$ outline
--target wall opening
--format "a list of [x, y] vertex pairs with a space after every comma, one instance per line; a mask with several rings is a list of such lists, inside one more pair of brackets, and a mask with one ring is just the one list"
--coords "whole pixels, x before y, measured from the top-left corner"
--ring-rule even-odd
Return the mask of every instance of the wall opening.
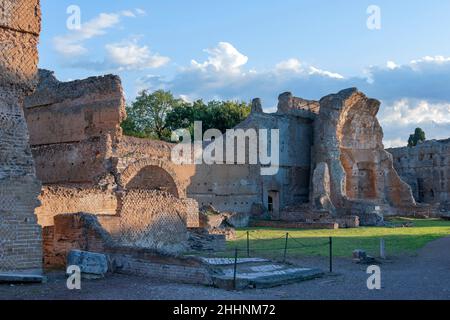
[[179, 196], [176, 184], [173, 178], [167, 171], [162, 168], [157, 166], [150, 165], [143, 168], [130, 180], [126, 186], [126, 189], [132, 189], [153, 190], [164, 191], [169, 193], [178, 198]]
[[279, 192], [277, 191], [269, 191], [267, 200], [268, 202], [268, 208], [267, 206], [268, 212], [269, 214], [272, 219], [280, 219], [279, 199]]
[[418, 197], [417, 201], [419, 202], [423, 202], [425, 197], [424, 182], [425, 181], [421, 178], [418, 178], [417, 181], [418, 193]]

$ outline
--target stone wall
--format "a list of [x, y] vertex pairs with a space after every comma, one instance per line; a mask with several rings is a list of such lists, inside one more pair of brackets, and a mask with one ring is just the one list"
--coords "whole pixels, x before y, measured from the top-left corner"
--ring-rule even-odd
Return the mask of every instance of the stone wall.
[[[259, 99], [255, 99], [252, 111], [248, 118], [233, 129], [255, 129], [257, 133], [261, 129], [279, 129], [280, 158], [279, 171], [274, 175], [261, 176], [261, 165], [239, 164], [231, 164], [197, 165], [187, 190], [190, 197], [194, 198], [198, 201], [200, 206], [211, 205], [219, 211], [250, 213], [255, 205], [267, 209], [269, 195], [275, 195], [278, 199], [277, 208], [271, 214], [272, 218], [278, 219], [281, 210], [287, 206], [307, 202], [309, 198], [310, 176], [310, 163], [314, 113], [305, 106], [301, 109], [292, 106], [290, 102], [302, 99], [294, 97], [289, 93], [280, 95], [277, 113], [268, 114], [263, 112]], [[246, 158], [248, 163], [250, 145], [246, 143]], [[224, 145], [226, 145], [226, 136], [224, 136]], [[225, 148], [224, 158], [227, 154]], [[308, 102], [313, 105], [312, 101]]]
[[[368, 98], [356, 89], [352, 88], [325, 97], [320, 100], [320, 111], [315, 123], [314, 132], [314, 165], [316, 169], [322, 164], [329, 168], [330, 192], [329, 196], [334, 207], [339, 215], [351, 214], [360, 216], [362, 224], [372, 224], [371, 215], [375, 222], [378, 218], [371, 212], [379, 211], [379, 213], [390, 214], [400, 207], [411, 207], [415, 206], [410, 187], [400, 178], [394, 168], [391, 155], [385, 151], [382, 143], [383, 131], [376, 117], [380, 104], [377, 100]], [[322, 209], [323, 204], [315, 202], [316, 209]]]
[[[46, 232], [50, 233], [56, 217], [62, 214], [85, 212], [97, 215], [103, 228], [108, 231], [117, 243], [126, 246], [151, 248], [166, 253], [178, 253], [187, 247], [187, 227], [199, 227], [198, 204], [192, 199], [186, 198], [186, 186], [189, 175], [183, 174], [184, 170], [173, 165], [170, 160], [171, 149], [172, 145], [164, 142], [122, 136], [120, 122], [126, 118], [121, 80], [116, 76], [91, 77], [86, 79], [68, 82], [59, 82], [50, 71], [39, 70], [39, 84], [36, 92], [25, 100], [26, 111], [25, 115], [30, 129], [32, 150], [36, 163], [37, 174], [44, 184], [40, 195], [41, 205], [36, 211], [40, 225], [47, 227]], [[45, 247], [50, 247], [47, 240]]]
[[33, 160], [30, 150], [28, 132], [22, 108], [24, 96], [32, 92], [36, 84], [36, 78], [38, 58], [37, 47], [40, 29], [40, 8], [38, 0], [1, 0], [0, 5], [0, 152], [0, 271], [35, 270], [39, 272], [42, 268], [42, 242], [41, 229], [37, 222], [34, 210], [39, 204], [37, 198], [40, 188], [40, 184], [36, 178]]
[[115, 240], [104, 227], [117, 221], [119, 217], [110, 217], [109, 223], [105, 217], [99, 222], [100, 217], [82, 213], [76, 214], [63, 214], [55, 217], [55, 226], [44, 227], [45, 263], [46, 268], [56, 268], [65, 267], [67, 254], [73, 249], [93, 252], [104, 253], [109, 257], [109, 271], [120, 273], [150, 277], [161, 280], [208, 285], [212, 284], [210, 275], [204, 264], [196, 258], [187, 258], [170, 255], [163, 255], [152, 249], [135, 246], [124, 246]]
[[415, 199], [418, 203], [438, 204], [450, 211], [450, 139], [444, 140], [429, 140], [414, 147], [392, 148], [386, 150], [392, 154], [395, 168], [404, 181], [410, 185]]
[[27, 98], [25, 102], [26, 106], [25, 112], [30, 133], [30, 144], [34, 146], [64, 143], [78, 142], [107, 135], [111, 136], [111, 140], [115, 141], [121, 134], [120, 124], [125, 117], [125, 105], [120, 78], [118, 76], [110, 75], [90, 78], [68, 82], [61, 82], [56, 79], [51, 71], [45, 70], [39, 70], [39, 84], [35, 93]]
[[136, 189], [125, 192], [120, 198], [120, 207], [118, 215], [118, 223], [110, 224], [111, 218], [104, 218], [99, 215], [99, 220], [102, 225], [111, 235], [114, 240], [119, 244], [125, 246], [148, 248], [167, 253], [180, 253], [187, 249], [187, 242], [188, 238], [187, 229], [187, 208], [188, 204], [169, 193], [155, 190], [150, 190]]
[[100, 215], [115, 215], [117, 211], [119, 200], [116, 193], [88, 185], [75, 185], [47, 185], [43, 186], [42, 191], [39, 198], [41, 202], [41, 206], [36, 209], [36, 214], [38, 218], [38, 223], [44, 227], [54, 225], [54, 216], [66, 213], [91, 212]]

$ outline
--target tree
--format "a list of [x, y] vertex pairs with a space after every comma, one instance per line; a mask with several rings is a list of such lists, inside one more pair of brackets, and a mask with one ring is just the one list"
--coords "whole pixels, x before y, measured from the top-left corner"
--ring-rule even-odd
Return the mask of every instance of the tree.
[[202, 100], [198, 100], [191, 104], [186, 104], [186, 103], [175, 108], [167, 115], [167, 127], [173, 130], [181, 128], [188, 128], [193, 136], [193, 127], [195, 121], [202, 121], [203, 134], [206, 130], [213, 128], [220, 130], [223, 134], [227, 129], [231, 129], [241, 122], [249, 115], [251, 108], [250, 104], [234, 101], [211, 101], [206, 104]]
[[138, 96], [131, 106], [127, 106], [127, 118], [122, 124], [124, 134], [141, 137], [154, 138], [162, 140], [170, 140], [170, 131], [167, 127], [166, 118], [169, 112], [176, 108], [179, 108], [184, 102], [180, 99], [175, 99], [171, 93], [161, 90], [156, 91], [150, 94], [148, 91], [144, 90]]
[[233, 101], [218, 101], [216, 100], [206, 103], [202, 100], [198, 100], [191, 103], [186, 102], [180, 99], [175, 99], [171, 93], [162, 90], [158, 90], [150, 94], [146, 91], [142, 91], [133, 103], [126, 108], [128, 117], [121, 125], [124, 131], [124, 134], [143, 138], [152, 138], [170, 141], [172, 131], [179, 129], [189, 129], [192, 137], [194, 133], [194, 121], [202, 121], [203, 134], [206, 130], [213, 128], [218, 129], [225, 134], [226, 129], [231, 129], [244, 120], [249, 114], [251, 109], [251, 105], [245, 102]]
[[412, 134], [409, 136], [408, 143], [408, 147], [412, 147], [418, 145], [416, 144], [421, 143], [425, 141], [426, 139], [425, 132], [420, 128], [416, 128], [414, 134]]

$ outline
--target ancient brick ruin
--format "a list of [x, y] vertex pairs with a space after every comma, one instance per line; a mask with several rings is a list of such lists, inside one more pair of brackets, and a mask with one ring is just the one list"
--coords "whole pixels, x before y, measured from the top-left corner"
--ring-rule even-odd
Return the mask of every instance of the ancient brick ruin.
[[374, 99], [370, 99], [360, 92], [353, 88], [342, 91], [336, 94], [328, 95], [320, 100], [320, 111], [315, 125], [314, 138], [314, 163], [321, 177], [320, 170], [329, 171], [329, 191], [312, 197], [327, 196], [326, 204], [314, 201], [316, 207], [334, 211], [338, 215], [352, 214], [359, 216], [361, 224], [373, 224], [377, 218], [376, 213], [383, 214], [392, 214], [397, 208], [414, 207], [415, 203], [408, 185], [400, 179], [393, 167], [392, 158], [384, 149], [382, 142], [383, 134], [382, 129], [376, 117], [381, 103]]
[[37, 198], [40, 192], [40, 183], [36, 178], [33, 160], [28, 141], [29, 137], [22, 107], [24, 97], [32, 92], [36, 84], [36, 80], [38, 57], [37, 46], [40, 29], [40, 9], [38, 0], [2, 0], [0, 4], [0, 154], [0, 272], [17, 272], [40, 273], [42, 269], [42, 247], [41, 228], [38, 224], [33, 210], [39, 205]]
[[235, 128], [280, 129], [280, 167], [278, 173], [272, 176], [260, 176], [259, 166], [242, 164], [238, 165], [199, 165], [188, 189], [188, 195], [198, 200], [200, 205], [211, 205], [222, 211], [237, 211], [243, 213], [250, 213], [255, 217], [279, 220], [311, 223], [311, 227], [333, 227], [335, 223], [345, 227], [354, 227], [360, 224], [371, 225], [381, 223], [384, 214], [397, 214], [399, 209], [410, 210], [416, 206], [409, 186], [401, 180], [394, 168], [390, 154], [385, 151], [382, 142], [382, 130], [376, 117], [380, 103], [374, 99], [370, 99], [355, 89], [349, 89], [327, 96], [318, 101], [305, 100], [286, 93], [280, 94], [277, 113], [263, 114], [259, 99], [255, 99], [250, 116]]
[[411, 186], [414, 197], [418, 203], [427, 204], [436, 207], [441, 212], [450, 212], [450, 139], [445, 140], [434, 140], [426, 141], [414, 147], [393, 148], [386, 150], [393, 155], [394, 165], [395, 168], [403, 180]]
[[[355, 227], [382, 223], [384, 215], [414, 215], [426, 212], [428, 216], [450, 211], [450, 140], [430, 141], [413, 148], [398, 148], [385, 151], [382, 143], [383, 131], [376, 117], [380, 104], [352, 87], [317, 101], [301, 99], [287, 92], [280, 95], [277, 112], [264, 114], [260, 99], [253, 99], [251, 115], [234, 129], [279, 129], [281, 162], [275, 175], [261, 175], [262, 165], [240, 163], [230, 164], [177, 165], [170, 159], [174, 144], [124, 136], [120, 124], [126, 117], [124, 97], [120, 78], [112, 75], [68, 82], [59, 82], [50, 71], [37, 70], [37, 45], [40, 28], [39, 0], [2, 0], [0, 4], [0, 43], [2, 47], [0, 67], [0, 271], [42, 271], [42, 260], [46, 266], [65, 266], [67, 254], [72, 248], [107, 253], [112, 260], [112, 269], [128, 273], [147, 275], [151, 274], [191, 282], [212, 284], [206, 267], [199, 259], [176, 256], [192, 248], [214, 250], [224, 247], [224, 239], [235, 232], [228, 230], [217, 230], [207, 224], [222, 224], [222, 217], [204, 219], [198, 207], [206, 207], [226, 213], [227, 221], [236, 227], [249, 225], [309, 228]], [[246, 150], [246, 159], [250, 157], [250, 145]]]
[[[186, 250], [188, 236], [187, 227], [198, 227], [198, 208], [196, 202], [186, 197], [186, 177], [178, 173], [170, 160], [171, 145], [163, 142], [126, 137], [122, 135], [120, 124], [125, 117], [125, 106], [120, 79], [116, 76], [93, 77], [85, 80], [61, 83], [49, 71], [41, 70], [39, 74], [40, 81], [35, 93], [26, 99], [25, 113], [30, 133], [31, 150], [35, 160], [38, 178], [43, 184], [40, 200], [42, 204], [36, 211], [39, 224], [44, 227], [46, 249], [57, 243], [55, 230], [62, 227], [55, 225], [55, 217], [62, 214], [74, 214], [84, 212], [96, 215], [100, 224], [112, 237], [116, 243], [125, 246], [155, 249], [162, 252], [177, 253]], [[67, 252], [46, 250], [46, 265], [61, 265], [61, 259]]]
[[[199, 226], [198, 207], [211, 206], [220, 211], [238, 213], [245, 225], [250, 220], [273, 220], [290, 221], [312, 227], [356, 227], [360, 224], [371, 225], [381, 223], [384, 215], [407, 213], [417, 209], [410, 187], [398, 175], [393, 166], [392, 156], [383, 149], [382, 130], [376, 117], [380, 103], [374, 99], [370, 99], [355, 89], [347, 89], [317, 101], [305, 100], [284, 92], [279, 98], [278, 111], [270, 114], [264, 113], [259, 99], [254, 99], [251, 115], [234, 129], [280, 129], [280, 164], [276, 175], [260, 175], [260, 164], [174, 164], [171, 160], [171, 151], [175, 144], [123, 136], [119, 125], [125, 117], [123, 93], [119, 77], [113, 76], [96, 77], [64, 83], [57, 80], [50, 71], [40, 70], [40, 83], [35, 93], [26, 99], [25, 113], [30, 131], [32, 150], [35, 159], [38, 177], [44, 185], [40, 198], [42, 206], [36, 210], [39, 222], [43, 227], [52, 227], [55, 215], [68, 213], [87, 212], [97, 215], [101, 224], [118, 239], [129, 245], [141, 244], [171, 250], [167, 240], [156, 244], [149, 240], [155, 232], [154, 224], [163, 231], [162, 225], [156, 223], [159, 210], [163, 210], [167, 221], [177, 230]], [[146, 231], [130, 231], [142, 217], [146, 217]], [[175, 242], [184, 242], [186, 232], [175, 232], [180, 236]], [[181, 252], [184, 246], [180, 246], [172, 252]], [[177, 217], [183, 217], [178, 221], [181, 229], [177, 229]], [[163, 239], [164, 232], [159, 232], [159, 238]], [[250, 151], [247, 147], [247, 159]]]

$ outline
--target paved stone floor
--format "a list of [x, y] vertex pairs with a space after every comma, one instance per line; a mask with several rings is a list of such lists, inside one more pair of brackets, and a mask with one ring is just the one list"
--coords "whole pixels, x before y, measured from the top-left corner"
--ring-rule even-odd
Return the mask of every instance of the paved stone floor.
[[[241, 291], [229, 291], [202, 286], [175, 284], [152, 279], [145, 279], [137, 277], [120, 275], [112, 275], [102, 280], [83, 280], [82, 289], [78, 291], [66, 290], [64, 274], [60, 272], [48, 273], [49, 281], [42, 285], [0, 285], [0, 299], [204, 299], [208, 300], [217, 299], [253, 299], [257, 300], [272, 299], [443, 299], [450, 300], [450, 237], [437, 240], [429, 244], [414, 256], [408, 256], [396, 257], [380, 265], [382, 274], [382, 290], [368, 290], [366, 285], [367, 275], [366, 270], [367, 266], [355, 264], [350, 259], [335, 259], [335, 274], [312, 280], [268, 289], [252, 289]], [[296, 262], [303, 266], [327, 268], [327, 262], [325, 258], [308, 258]]]

